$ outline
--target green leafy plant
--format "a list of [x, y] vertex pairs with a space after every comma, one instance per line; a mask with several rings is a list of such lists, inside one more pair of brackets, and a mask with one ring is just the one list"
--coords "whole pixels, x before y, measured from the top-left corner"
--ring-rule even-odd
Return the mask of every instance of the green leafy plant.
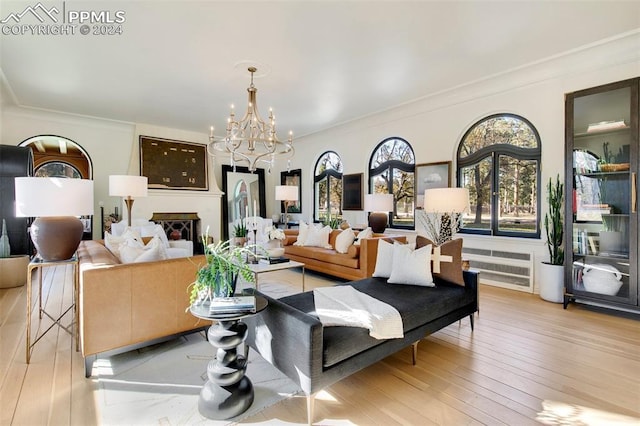
[[341, 217], [337, 215], [335, 216], [330, 215], [326, 215], [320, 218], [321, 222], [324, 226], [328, 226], [333, 229], [338, 229], [343, 221]]
[[238, 224], [234, 225], [234, 236], [240, 238], [246, 237], [248, 235], [248, 231], [244, 222], [240, 221]]
[[550, 264], [555, 265], [564, 265], [564, 252], [562, 247], [563, 241], [563, 214], [564, 186], [560, 181], [559, 175], [557, 175], [555, 184], [549, 179], [547, 186], [547, 198], [549, 205], [549, 212], [545, 214], [544, 223], [547, 239], [547, 244], [550, 256]]
[[197, 272], [195, 281], [190, 285], [190, 304], [213, 299], [215, 297], [227, 297], [233, 295], [238, 276], [251, 283], [254, 283], [254, 276], [244, 259], [253, 255], [252, 247], [243, 247], [230, 245], [230, 241], [220, 241], [214, 244], [206, 244], [206, 236], [203, 236], [203, 242], [205, 250], [206, 265], [202, 266]]

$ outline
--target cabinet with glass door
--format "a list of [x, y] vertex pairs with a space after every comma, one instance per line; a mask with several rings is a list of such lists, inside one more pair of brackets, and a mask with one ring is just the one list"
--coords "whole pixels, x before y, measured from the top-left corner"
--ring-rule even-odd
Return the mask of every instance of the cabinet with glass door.
[[566, 147], [565, 259], [566, 269], [566, 290], [564, 308], [571, 300], [618, 309], [639, 310], [638, 275], [638, 225], [637, 202], [638, 141], [638, 78], [567, 94], [565, 103]]

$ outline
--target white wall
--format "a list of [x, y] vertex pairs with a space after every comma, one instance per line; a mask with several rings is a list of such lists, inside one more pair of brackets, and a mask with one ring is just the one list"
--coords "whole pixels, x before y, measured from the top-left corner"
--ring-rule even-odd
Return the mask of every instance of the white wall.
[[[90, 156], [93, 164], [94, 182], [94, 238], [101, 238], [100, 217], [100, 203], [104, 205], [105, 215], [114, 211], [116, 205], [126, 218], [126, 209], [120, 197], [110, 197], [108, 189], [108, 176], [115, 174], [139, 175], [139, 135], [144, 135], [202, 143], [208, 143], [208, 135], [148, 125], [128, 123], [4, 105], [0, 125], [0, 143], [14, 146], [31, 137], [44, 134], [59, 135], [70, 139], [82, 146]], [[201, 220], [201, 230], [204, 234], [208, 226], [210, 234], [217, 240], [221, 234], [221, 192], [217, 183], [216, 173], [220, 174], [213, 160], [209, 157], [209, 191], [150, 190], [148, 197], [135, 199], [132, 215], [134, 219], [141, 218], [149, 219], [154, 212], [197, 212]]]
[[[613, 40], [609, 40], [519, 69], [466, 85], [298, 139], [295, 143], [296, 153], [291, 168], [302, 168], [303, 206], [302, 219], [311, 220], [313, 211], [313, 167], [320, 154], [328, 150], [334, 150], [341, 156], [345, 173], [365, 173], [364, 191], [368, 189], [367, 176], [368, 162], [372, 151], [379, 142], [388, 137], [397, 136], [406, 139], [414, 148], [417, 164], [444, 161], [455, 161], [457, 146], [465, 131], [482, 117], [499, 112], [515, 113], [528, 119], [538, 130], [542, 143], [542, 183], [558, 174], [564, 177], [564, 94], [570, 92], [607, 83], [640, 76], [640, 32], [634, 32]], [[535, 265], [549, 258], [543, 240], [464, 235], [466, 245], [475, 247], [530, 250], [535, 256]], [[351, 223], [363, 223], [367, 220], [364, 212], [344, 212], [344, 217]], [[546, 196], [542, 201], [542, 213], [547, 210]]]

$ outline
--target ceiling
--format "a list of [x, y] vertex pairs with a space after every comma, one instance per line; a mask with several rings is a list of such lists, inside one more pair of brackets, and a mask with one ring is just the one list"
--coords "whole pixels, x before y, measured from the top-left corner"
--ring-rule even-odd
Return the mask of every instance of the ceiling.
[[[121, 35], [81, 35], [78, 27], [73, 35], [1, 35], [0, 70], [4, 75], [4, 93], [17, 105], [207, 133], [212, 124], [220, 135], [232, 102], [239, 113], [246, 108], [249, 64], [258, 67], [255, 80], [259, 110], [265, 118], [271, 105], [274, 111], [282, 139], [290, 129], [298, 137], [556, 55], [640, 28], [640, 1], [473, 1], [301, 1], [297, 2], [146, 1], [43, 1], [45, 7], [69, 11], [108, 11], [114, 19], [118, 10], [125, 12]], [[1, 1], [0, 20], [4, 20], [38, 1]], [[33, 14], [24, 14], [19, 24], [39, 24]]]

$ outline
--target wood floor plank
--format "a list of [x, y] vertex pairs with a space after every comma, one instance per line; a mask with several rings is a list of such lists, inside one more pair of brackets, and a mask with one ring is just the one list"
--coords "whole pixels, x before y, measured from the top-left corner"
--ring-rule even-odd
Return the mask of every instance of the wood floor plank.
[[[481, 312], [476, 318], [475, 331], [471, 331], [467, 318], [425, 338], [419, 345], [417, 366], [410, 365], [411, 350], [405, 349], [327, 388], [317, 399], [315, 421], [320, 424], [407, 425], [466, 425], [536, 424], [535, 418], [545, 400], [553, 400], [640, 418], [640, 321], [595, 311], [573, 304], [566, 311], [559, 305], [545, 302], [535, 295], [491, 287], [480, 286]], [[27, 365], [24, 358], [26, 305], [26, 287], [0, 290], [0, 425], [89, 425], [100, 424], [96, 380], [84, 378], [84, 364], [81, 354], [76, 352], [72, 336], [55, 326], [35, 347], [31, 364]], [[241, 423], [282, 424], [304, 424], [306, 420], [306, 402], [304, 397], [296, 396], [267, 408]], [[45, 268], [43, 279], [43, 300], [48, 310], [58, 311], [71, 302], [72, 292], [69, 268]], [[299, 286], [299, 271], [283, 271], [268, 278]], [[307, 273], [307, 289], [334, 284], [335, 280], [327, 279], [318, 274]], [[32, 311], [34, 332], [48, 326], [49, 319], [37, 320], [37, 308]], [[63, 319], [65, 324], [71, 321], [70, 313]], [[37, 291], [37, 281], [34, 276], [34, 296]], [[31, 308], [38, 306], [35, 296]]]

